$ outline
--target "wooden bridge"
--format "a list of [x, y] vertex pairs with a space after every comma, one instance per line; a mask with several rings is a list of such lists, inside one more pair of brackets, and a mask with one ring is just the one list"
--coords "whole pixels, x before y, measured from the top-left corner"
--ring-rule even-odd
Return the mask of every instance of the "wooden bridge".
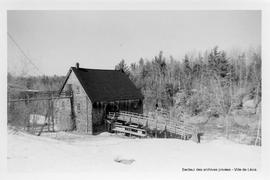
[[146, 115], [135, 113], [125, 111], [121, 111], [119, 112], [110, 112], [107, 117], [107, 122], [110, 126], [112, 132], [128, 134], [128, 135], [132, 135], [140, 137], [145, 137], [148, 135], [147, 132], [154, 132], [156, 137], [157, 133], [158, 132], [162, 132], [166, 138], [168, 133], [169, 134], [173, 134], [181, 138], [182, 139], [186, 140], [190, 139], [193, 135], [198, 135], [198, 131], [196, 128], [189, 124], [185, 123], [182, 121], [178, 121], [174, 120], [164, 117], [159, 117], [155, 118], [155, 119]]

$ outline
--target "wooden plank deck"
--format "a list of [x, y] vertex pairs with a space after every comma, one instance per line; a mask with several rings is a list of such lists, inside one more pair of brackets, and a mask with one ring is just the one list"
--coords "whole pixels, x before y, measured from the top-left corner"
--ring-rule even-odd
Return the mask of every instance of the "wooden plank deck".
[[114, 124], [114, 126], [112, 130], [117, 133], [123, 133], [136, 136], [141, 137], [146, 137], [147, 135], [145, 130], [134, 126], [130, 125], [129, 126], [125, 125]]

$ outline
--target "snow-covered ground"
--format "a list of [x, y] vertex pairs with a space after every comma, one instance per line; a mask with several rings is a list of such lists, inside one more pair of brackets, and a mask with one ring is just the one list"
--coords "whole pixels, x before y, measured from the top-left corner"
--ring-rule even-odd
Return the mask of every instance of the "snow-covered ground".
[[[261, 151], [260, 147], [251, 146], [233, 143], [224, 139], [215, 140], [210, 142], [203, 142], [199, 144], [192, 141], [185, 141], [177, 139], [141, 139], [122, 137], [114, 134], [104, 133], [95, 136], [61, 132], [62, 133], [45, 134], [40, 137], [9, 129], [8, 132], [8, 171], [15, 172], [79, 172], [97, 172], [106, 170], [106, 172], [146, 172], [182, 172], [182, 168], [253, 168], [260, 169], [261, 159]], [[124, 163], [116, 162], [123, 160]]]

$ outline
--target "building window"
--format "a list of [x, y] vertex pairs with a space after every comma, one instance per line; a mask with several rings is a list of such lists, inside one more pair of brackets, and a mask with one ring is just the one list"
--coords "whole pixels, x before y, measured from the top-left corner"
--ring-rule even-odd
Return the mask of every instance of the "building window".
[[77, 106], [77, 112], [80, 112], [80, 103], [78, 103]]
[[65, 109], [65, 103], [66, 102], [62, 101], [62, 109]]
[[79, 94], [80, 94], [80, 86], [76, 86], [76, 93]]
[[72, 91], [72, 84], [67, 84], [67, 89], [66, 90], [70, 92]]

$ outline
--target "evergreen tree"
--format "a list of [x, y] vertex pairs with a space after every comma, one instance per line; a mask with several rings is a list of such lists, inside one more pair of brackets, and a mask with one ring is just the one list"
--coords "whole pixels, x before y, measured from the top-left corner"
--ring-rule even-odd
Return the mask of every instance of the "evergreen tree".
[[211, 73], [215, 73], [218, 77], [225, 78], [229, 73], [229, 64], [228, 60], [224, 51], [219, 51], [217, 46], [215, 46], [209, 55], [208, 60], [208, 66]]
[[185, 77], [184, 81], [185, 89], [187, 94], [190, 94], [190, 92], [192, 88], [192, 69], [190, 65], [190, 60], [188, 56], [186, 54], [184, 58], [184, 62], [183, 66], [184, 70], [183, 69]]
[[124, 59], [123, 59], [115, 66], [115, 70], [118, 70], [123, 72], [128, 75], [130, 75], [130, 72], [128, 66], [126, 64]]

